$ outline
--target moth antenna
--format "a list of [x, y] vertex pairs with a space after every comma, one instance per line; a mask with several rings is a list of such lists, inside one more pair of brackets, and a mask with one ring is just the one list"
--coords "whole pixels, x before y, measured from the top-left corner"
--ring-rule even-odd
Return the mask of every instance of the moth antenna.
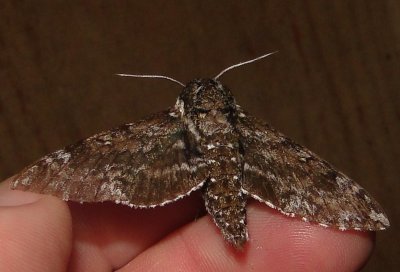
[[254, 62], [267, 57], [278, 52], [279, 51], [276, 51], [272, 52], [265, 54], [253, 59], [233, 65], [227, 68], [222, 71], [216, 76], [213, 78], [216, 80], [225, 73], [230, 70], [238, 67], [241, 66]]
[[154, 75], [136, 74], [114, 74], [118, 76], [128, 77], [145, 78], [154, 78], [165, 79], [176, 83], [184, 87], [185, 87], [185, 84], [177, 80], [167, 76], [159, 75]]

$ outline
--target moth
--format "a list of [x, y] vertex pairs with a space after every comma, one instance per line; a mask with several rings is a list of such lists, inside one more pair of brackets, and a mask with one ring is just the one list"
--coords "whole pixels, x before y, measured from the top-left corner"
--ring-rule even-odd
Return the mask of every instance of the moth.
[[383, 230], [389, 227], [389, 221], [380, 205], [359, 185], [312, 152], [296, 143], [263, 122], [250, 115], [237, 104], [230, 90], [217, 79], [230, 69], [267, 57], [271, 53], [231, 66], [212, 79], [196, 79], [185, 85], [179, 81], [163, 76], [139, 75], [121, 75], [141, 77], [159, 77], [169, 79], [184, 87], [173, 107], [140, 121], [123, 125], [114, 129], [97, 134], [46, 156], [26, 168], [13, 178], [10, 188], [57, 196], [64, 200], [84, 202], [96, 202], [111, 201], [138, 208], [150, 208], [170, 203], [201, 189], [206, 208], [225, 239], [237, 249], [242, 249], [248, 239], [246, 220], [246, 203], [249, 198], [254, 198], [288, 216], [295, 217], [327, 227], [333, 227], [342, 230], [361, 230], [370, 231]]

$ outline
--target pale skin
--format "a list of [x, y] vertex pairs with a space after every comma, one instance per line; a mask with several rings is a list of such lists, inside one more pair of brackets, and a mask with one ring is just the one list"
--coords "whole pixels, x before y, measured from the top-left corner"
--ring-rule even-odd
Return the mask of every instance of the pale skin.
[[64, 202], [54, 197], [9, 189], [9, 179], [0, 184], [0, 271], [53, 271], [192, 271], [356, 271], [366, 263], [374, 247], [374, 232], [340, 231], [304, 222], [299, 219], [287, 217], [259, 202], [251, 199], [247, 206], [247, 217], [250, 239], [246, 244], [242, 252], [236, 250], [224, 241], [219, 231], [212, 221], [211, 217], [204, 213], [204, 202], [198, 193], [163, 207], [139, 210], [112, 203], [84, 204]]

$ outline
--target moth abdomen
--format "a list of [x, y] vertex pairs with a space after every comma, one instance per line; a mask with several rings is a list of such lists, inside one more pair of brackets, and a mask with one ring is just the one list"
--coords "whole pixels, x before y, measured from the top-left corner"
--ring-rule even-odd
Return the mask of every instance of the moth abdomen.
[[179, 199], [201, 188], [207, 210], [227, 241], [240, 250], [248, 239], [246, 223], [246, 201], [250, 196], [291, 217], [298, 217], [306, 221], [313, 222], [325, 227], [330, 226], [345, 230], [383, 230], [391, 225], [381, 206], [359, 185], [335, 169], [328, 163], [307, 149], [297, 144], [271, 127], [244, 112], [236, 103], [230, 91], [217, 80], [221, 75], [232, 68], [264, 58], [270, 53], [249, 61], [234, 65], [224, 70], [213, 79], [199, 79], [191, 81], [187, 85], [165, 76], [142, 75], [130, 75], [140, 77], [156, 77], [172, 80], [184, 87], [174, 107], [143, 120], [100, 133], [45, 157], [24, 170], [12, 180], [11, 188], [55, 195], [65, 200], [88, 202], [110, 201], [141, 208], [161, 206]]

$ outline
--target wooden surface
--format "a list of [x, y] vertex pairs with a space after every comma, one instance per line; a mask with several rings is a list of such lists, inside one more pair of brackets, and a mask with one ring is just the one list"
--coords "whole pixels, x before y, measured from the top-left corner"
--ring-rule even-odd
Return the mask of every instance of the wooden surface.
[[275, 50], [281, 52], [265, 60], [227, 73], [221, 80], [232, 89], [239, 104], [249, 111], [322, 156], [358, 182], [374, 195], [387, 211], [393, 228], [377, 234], [377, 249], [364, 271], [397, 271], [400, 264], [399, 214], [400, 96], [400, 1], [249, 1], [243, 4], [239, 1], [84, 1], [1, 1], [0, 7], [0, 178], [4, 179], [43, 155], [92, 134], [139, 118], [172, 105], [181, 88], [174, 84], [160, 80], [117, 78], [114, 73], [150, 73], [165, 74], [186, 82], [196, 77], [211, 77], [229, 65]]

